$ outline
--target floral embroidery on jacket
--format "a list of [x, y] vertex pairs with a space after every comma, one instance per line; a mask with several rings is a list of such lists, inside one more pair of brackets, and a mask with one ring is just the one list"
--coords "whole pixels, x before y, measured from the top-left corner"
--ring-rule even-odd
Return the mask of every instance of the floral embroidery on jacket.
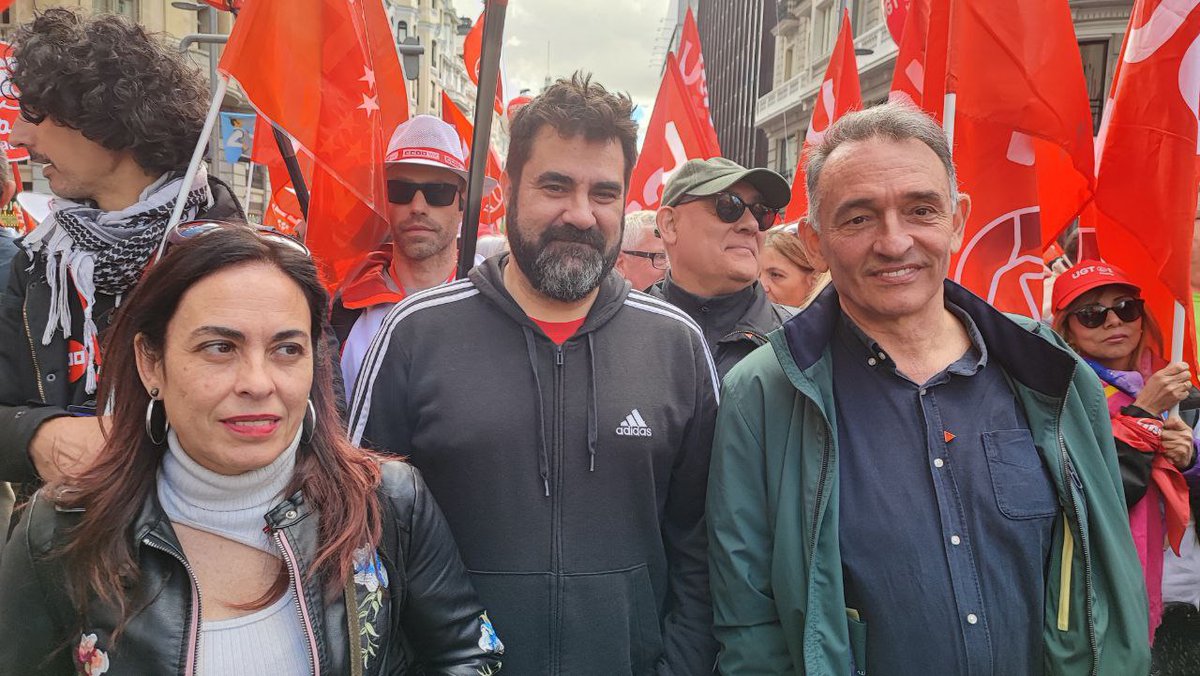
[[107, 672], [110, 666], [107, 654], [102, 650], [96, 648], [97, 638], [96, 634], [81, 635], [81, 640], [76, 652], [76, 656], [82, 669], [82, 673], [86, 676], [98, 676]]
[[356, 595], [358, 603], [359, 636], [363, 665], [366, 670], [370, 659], [376, 656], [380, 640], [380, 633], [377, 628], [385, 591], [388, 587], [388, 579], [387, 572], [377, 551], [373, 548], [364, 547], [356, 551], [354, 569], [354, 584], [359, 591]]

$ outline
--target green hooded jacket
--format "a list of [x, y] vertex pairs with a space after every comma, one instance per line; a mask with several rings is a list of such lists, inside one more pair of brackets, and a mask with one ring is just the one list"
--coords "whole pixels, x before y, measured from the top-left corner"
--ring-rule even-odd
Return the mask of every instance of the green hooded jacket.
[[[769, 335], [770, 342], [747, 357], [725, 377], [714, 442], [708, 497], [711, 579], [720, 672], [731, 676], [871, 674], [866, 658], [866, 625], [850, 617], [845, 606], [839, 538], [839, 458], [829, 342], [841, 308], [832, 285], [806, 310]], [[984, 337], [991, 360], [1000, 365], [1026, 415], [1036, 445], [1055, 481], [1062, 515], [1056, 526], [1045, 590], [1044, 643], [1046, 676], [1137, 676], [1149, 673], [1148, 614], [1141, 569], [1130, 533], [1107, 408], [1098, 380], [1049, 328], [1027, 319], [1007, 317], [958, 285], [946, 281], [944, 298], [968, 312]], [[869, 410], [845, 416], [871, 425]], [[887, 552], [880, 552], [880, 566], [887, 565]], [[912, 620], [920, 622], [920, 609], [913, 609]]]

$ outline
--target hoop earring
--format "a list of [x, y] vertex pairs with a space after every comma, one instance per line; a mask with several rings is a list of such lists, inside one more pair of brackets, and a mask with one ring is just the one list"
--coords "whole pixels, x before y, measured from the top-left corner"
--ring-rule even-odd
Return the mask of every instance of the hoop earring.
[[[166, 417], [165, 405], [156, 407], [156, 404], [162, 404], [161, 400], [157, 399], [151, 399], [148, 404], [146, 412], [145, 425], [145, 431], [147, 436], [154, 445], [159, 446], [163, 445], [167, 439], [167, 433], [170, 428], [170, 424]], [[161, 432], [155, 433], [160, 428]], [[158, 424], [161, 420], [161, 426]]]
[[302, 428], [301, 443], [307, 445], [311, 443], [315, 434], [316, 418], [315, 406], [310, 398], [307, 403], [307, 411], [302, 424]]

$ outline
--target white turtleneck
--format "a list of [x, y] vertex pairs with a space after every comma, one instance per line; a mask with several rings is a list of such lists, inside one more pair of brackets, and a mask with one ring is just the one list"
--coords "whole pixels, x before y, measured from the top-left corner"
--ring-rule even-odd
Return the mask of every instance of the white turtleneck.
[[[264, 530], [266, 513], [283, 499], [283, 492], [293, 476], [301, 432], [276, 460], [264, 467], [234, 476], [222, 475], [202, 467], [182, 449], [173, 429], [168, 434], [168, 450], [163, 459], [157, 479], [157, 493], [163, 509], [172, 522], [217, 535], [277, 556], [281, 554], [271, 538]], [[208, 676], [237, 673], [247, 676], [310, 673], [308, 648], [300, 618], [295, 610], [294, 583], [282, 598], [266, 608], [241, 617], [202, 622], [197, 675]]]

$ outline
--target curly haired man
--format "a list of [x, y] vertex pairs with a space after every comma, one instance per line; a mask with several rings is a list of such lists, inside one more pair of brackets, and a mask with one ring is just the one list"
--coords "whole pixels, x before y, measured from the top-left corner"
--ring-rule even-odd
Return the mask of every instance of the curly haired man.
[[[208, 91], [203, 78], [179, 53], [147, 35], [140, 26], [113, 14], [85, 17], [65, 9], [48, 9], [17, 32], [13, 78], [22, 112], [12, 127], [11, 143], [28, 149], [57, 197], [51, 214], [24, 239], [0, 300], [0, 480], [26, 483], [51, 478], [72, 467], [84, 466], [103, 441], [94, 405], [101, 339], [117, 304], [139, 279], [165, 229], [181, 187], [184, 172], [203, 125]], [[201, 169], [187, 194], [184, 218], [245, 218], [231, 190]]]

